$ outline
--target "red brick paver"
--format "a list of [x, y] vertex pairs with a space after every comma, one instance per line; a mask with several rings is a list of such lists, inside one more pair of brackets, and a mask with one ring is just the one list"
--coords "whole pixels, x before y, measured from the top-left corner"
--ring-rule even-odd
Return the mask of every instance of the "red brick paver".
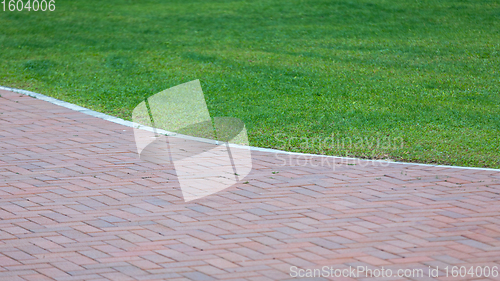
[[[253, 170], [248, 177], [233, 187], [199, 200], [184, 203], [173, 167], [141, 161], [137, 156], [132, 129], [16, 93], [0, 90], [0, 280], [285, 280], [292, 279], [289, 267], [312, 269], [327, 266], [341, 269], [358, 266], [374, 268], [405, 269], [424, 268], [425, 278], [395, 278], [391, 280], [430, 280], [427, 268], [439, 266], [441, 273], [440, 280], [466, 280], [485, 279], [468, 276], [455, 278], [443, 276], [445, 266], [500, 266], [500, 171], [478, 170], [359, 161], [350, 163], [334, 158], [295, 156], [252, 151]], [[319, 277], [304, 280], [328, 280]], [[339, 280], [364, 279], [360, 277]]]

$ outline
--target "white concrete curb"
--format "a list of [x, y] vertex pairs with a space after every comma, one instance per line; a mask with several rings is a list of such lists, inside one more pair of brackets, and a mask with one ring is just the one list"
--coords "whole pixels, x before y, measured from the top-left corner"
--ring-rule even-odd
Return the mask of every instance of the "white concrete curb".
[[[73, 110], [95, 117], [99, 118], [125, 126], [135, 128], [139, 126], [143, 129], [153, 132], [153, 128], [119, 118], [95, 111], [70, 103], [63, 101], [41, 94], [25, 90], [1, 86], [0, 85], [0, 90], [4, 90], [18, 93], [30, 96], [42, 100]], [[335, 156], [311, 154], [284, 151], [273, 149], [249, 146], [250, 150], [273, 153], [279, 153], [293, 155], [298, 155], [314, 157], [325, 157], [344, 160], [350, 160], [374, 162], [389, 164], [411, 165], [432, 167], [449, 168], [466, 169], [475, 170], [500, 171], [500, 169], [485, 168], [469, 167], [438, 165], [414, 163], [389, 161], [383, 160], [374, 160]], [[181, 135], [163, 130], [157, 128], [157, 132], [164, 134], [187, 138], [193, 138], [193, 137]], [[233, 144], [230, 146], [238, 146]]]

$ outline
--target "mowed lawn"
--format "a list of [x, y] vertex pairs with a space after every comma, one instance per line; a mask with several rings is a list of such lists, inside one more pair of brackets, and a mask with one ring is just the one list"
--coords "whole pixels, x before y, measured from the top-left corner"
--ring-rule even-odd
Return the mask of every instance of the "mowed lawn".
[[425, 163], [500, 168], [500, 1], [419, 0], [299, 0], [277, 1], [268, 0], [226, 1], [191, 0], [175, 1], [88, 0], [84, 1], [56, 1], [55, 12], [0, 12], [0, 85], [27, 89], [130, 120], [133, 108], [146, 97], [170, 87], [196, 79], [201, 81], [211, 116], [230, 116], [242, 119], [247, 126], [251, 145], [302, 152]]

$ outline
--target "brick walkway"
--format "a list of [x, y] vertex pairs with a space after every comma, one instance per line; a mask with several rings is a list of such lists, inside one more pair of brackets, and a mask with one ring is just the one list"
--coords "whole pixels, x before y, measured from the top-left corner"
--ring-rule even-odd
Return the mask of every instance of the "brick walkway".
[[[253, 170], [243, 182], [216, 194], [188, 203], [183, 202], [173, 168], [142, 161], [137, 156], [132, 129], [16, 93], [0, 91], [0, 280], [249, 280], [301, 280], [290, 276], [290, 268], [312, 269], [327, 266], [346, 269], [350, 266], [372, 266], [376, 268], [402, 269], [423, 268], [427, 277], [428, 266], [443, 268], [447, 266], [500, 266], [500, 171], [478, 170], [367, 162], [348, 165], [332, 158], [312, 157], [307, 165], [291, 165], [306, 161], [301, 157], [260, 152], [252, 152]], [[442, 269], [440, 280], [469, 280], [482, 278], [446, 278]], [[393, 280], [431, 280], [426, 278], [393, 278]], [[327, 278], [309, 278], [304, 280], [327, 280]], [[364, 279], [360, 278], [336, 278], [342, 280]]]

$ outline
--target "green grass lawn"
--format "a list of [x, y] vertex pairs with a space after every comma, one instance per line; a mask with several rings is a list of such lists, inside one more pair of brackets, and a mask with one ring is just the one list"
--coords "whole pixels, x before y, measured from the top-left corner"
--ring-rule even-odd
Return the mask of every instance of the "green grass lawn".
[[0, 12], [0, 85], [27, 89], [130, 120], [133, 108], [146, 97], [173, 86], [196, 79], [201, 81], [211, 116], [230, 116], [242, 119], [247, 126], [251, 145], [302, 152], [438, 164], [500, 168], [500, 1], [465, 0], [355, 0], [223, 1], [192, 0], [174, 1], [89, 0], [85, 1], [56, 1], [55, 12]]

